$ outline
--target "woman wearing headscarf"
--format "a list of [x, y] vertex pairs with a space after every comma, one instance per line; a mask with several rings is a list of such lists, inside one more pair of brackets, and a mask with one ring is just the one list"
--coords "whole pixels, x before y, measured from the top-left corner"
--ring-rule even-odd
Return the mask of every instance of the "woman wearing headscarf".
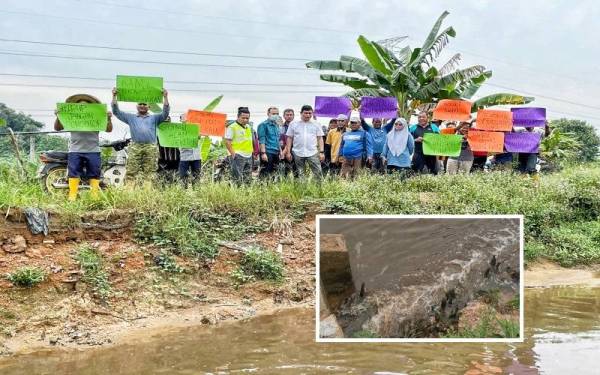
[[386, 137], [386, 141], [381, 155], [383, 163], [386, 164], [386, 169], [389, 174], [396, 171], [403, 173], [408, 172], [411, 167], [411, 155], [414, 151], [414, 137], [409, 133], [407, 121], [403, 118], [397, 118], [394, 123], [393, 130], [388, 133]]

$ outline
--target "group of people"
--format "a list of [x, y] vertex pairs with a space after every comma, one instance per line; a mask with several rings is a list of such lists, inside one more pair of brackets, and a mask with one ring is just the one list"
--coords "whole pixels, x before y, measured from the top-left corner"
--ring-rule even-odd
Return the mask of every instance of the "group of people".
[[[471, 151], [466, 138], [474, 122], [446, 123], [432, 122], [426, 112], [419, 113], [417, 124], [409, 125], [404, 118], [394, 118], [390, 120], [375, 118], [369, 123], [362, 117], [347, 117], [344, 113], [331, 120], [327, 129], [318, 123], [311, 105], [303, 105], [297, 121], [293, 109], [285, 109], [281, 118], [278, 107], [270, 107], [267, 111], [268, 118], [254, 129], [250, 123], [250, 110], [246, 107], [239, 107], [236, 120], [226, 128], [224, 143], [229, 155], [232, 180], [237, 184], [249, 183], [252, 179], [253, 166], [257, 161], [261, 165], [259, 178], [267, 180], [292, 174], [296, 178], [304, 179], [309, 168], [315, 180], [320, 181], [325, 174], [338, 175], [344, 178], [352, 178], [363, 168], [368, 168], [377, 173], [397, 173], [402, 178], [411, 173], [426, 173], [437, 174], [443, 170], [450, 175], [459, 172], [468, 173], [478, 157], [488, 157]], [[130, 127], [131, 143], [128, 149], [127, 180], [135, 182], [153, 181], [157, 170], [158, 154], [157, 126], [162, 122], [169, 121], [170, 108], [167, 90], [163, 90], [163, 111], [154, 115], [149, 112], [149, 103], [137, 103], [135, 114], [120, 111], [117, 99], [118, 90], [114, 88], [111, 106], [112, 112], [107, 113], [108, 120], [107, 133], [112, 130], [111, 119], [113, 115]], [[97, 196], [101, 174], [101, 163], [98, 132], [80, 132], [72, 131], [69, 145], [68, 162], [69, 200], [76, 200], [80, 178], [84, 173], [90, 182], [92, 196]], [[463, 138], [460, 155], [456, 157], [442, 157], [423, 154], [423, 141], [425, 133], [461, 134]], [[180, 148], [179, 175], [182, 179], [199, 178], [201, 169], [200, 149], [186, 149]], [[527, 154], [519, 158], [522, 172], [535, 172], [536, 154]], [[67, 98], [66, 103], [100, 103], [98, 99], [90, 95], [78, 94]], [[506, 162], [501, 153], [494, 158], [498, 164]], [[54, 130], [62, 130], [63, 126], [57, 117]]]

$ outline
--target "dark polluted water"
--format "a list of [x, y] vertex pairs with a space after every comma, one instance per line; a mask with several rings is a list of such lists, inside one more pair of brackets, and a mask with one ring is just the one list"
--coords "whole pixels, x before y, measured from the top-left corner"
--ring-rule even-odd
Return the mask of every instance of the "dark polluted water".
[[272, 374], [552, 374], [600, 374], [598, 359], [600, 352], [600, 288], [565, 288], [527, 289], [525, 295], [525, 316], [526, 338], [524, 343], [453, 343], [435, 344], [425, 343], [403, 344], [397, 343], [375, 344], [370, 343], [318, 344], [314, 342], [314, 311], [308, 309], [283, 311], [273, 315], [216, 327], [198, 327], [174, 330], [128, 344], [105, 348], [76, 351], [44, 351], [0, 359], [0, 375], [27, 374], [224, 374], [249, 373]]

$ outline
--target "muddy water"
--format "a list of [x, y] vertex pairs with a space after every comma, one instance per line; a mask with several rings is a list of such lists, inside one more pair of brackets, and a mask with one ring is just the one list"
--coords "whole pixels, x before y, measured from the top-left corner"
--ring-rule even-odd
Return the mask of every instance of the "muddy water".
[[0, 359], [0, 375], [25, 374], [203, 374], [207, 373], [326, 374], [372, 374], [376, 373], [437, 374], [485, 374], [507, 373], [520, 374], [599, 374], [597, 359], [600, 349], [600, 288], [526, 289], [526, 339], [524, 343], [512, 344], [499, 343], [489, 344], [462, 343], [440, 344], [314, 344], [314, 312], [310, 310], [289, 310], [274, 316], [267, 316], [214, 328], [198, 327], [168, 332], [129, 344], [107, 348], [68, 352], [60, 351], [40, 352]]

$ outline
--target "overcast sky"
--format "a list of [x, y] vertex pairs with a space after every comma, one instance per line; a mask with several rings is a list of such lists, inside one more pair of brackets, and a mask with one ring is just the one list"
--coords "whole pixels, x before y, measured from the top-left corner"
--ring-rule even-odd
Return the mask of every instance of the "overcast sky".
[[[272, 105], [297, 109], [304, 103], [313, 104], [315, 95], [338, 95], [347, 91], [341, 86], [320, 81], [317, 72], [304, 69], [304, 62], [314, 59], [335, 59], [342, 55], [362, 56], [355, 40], [359, 34], [374, 40], [407, 34], [410, 46], [420, 46], [438, 16], [445, 10], [451, 11], [443, 26], [453, 26], [457, 32], [439, 62], [459, 51], [463, 56], [461, 67], [480, 63], [495, 74], [479, 92], [477, 97], [496, 92], [513, 92], [537, 97], [531, 105], [546, 107], [550, 118], [566, 117], [583, 119], [600, 128], [600, 77], [598, 38], [600, 31], [600, 6], [593, 1], [427, 1], [346, 1], [342, 2], [306, 0], [300, 1], [228, 1], [172, 0], [168, 1], [94, 0], [45, 1], [41, 0], [3, 0], [0, 12], [0, 102], [31, 115], [48, 126], [52, 122], [54, 104], [77, 92], [90, 93], [109, 103], [116, 74], [164, 76], [174, 114], [180, 114], [190, 108], [200, 109], [220, 93], [226, 95], [217, 110], [232, 115], [238, 106], [249, 105], [255, 123], [264, 119], [266, 108]], [[90, 48], [12, 42], [5, 39], [29, 41], [177, 51], [216, 55], [207, 56]], [[95, 79], [76, 79], [12, 76], [6, 74], [70, 76]], [[69, 59], [18, 55], [14, 53], [78, 57], [85, 59]], [[226, 57], [221, 55], [235, 55], [286, 58], [285, 60]], [[114, 136], [123, 136], [127, 130], [125, 125], [117, 123]], [[180, 63], [197, 65], [148, 64], [144, 62]], [[141, 62], [106, 61], [93, 59], [137, 60]], [[225, 83], [257, 84], [250, 86], [231, 85]], [[122, 108], [134, 110], [132, 105], [123, 104]]]

